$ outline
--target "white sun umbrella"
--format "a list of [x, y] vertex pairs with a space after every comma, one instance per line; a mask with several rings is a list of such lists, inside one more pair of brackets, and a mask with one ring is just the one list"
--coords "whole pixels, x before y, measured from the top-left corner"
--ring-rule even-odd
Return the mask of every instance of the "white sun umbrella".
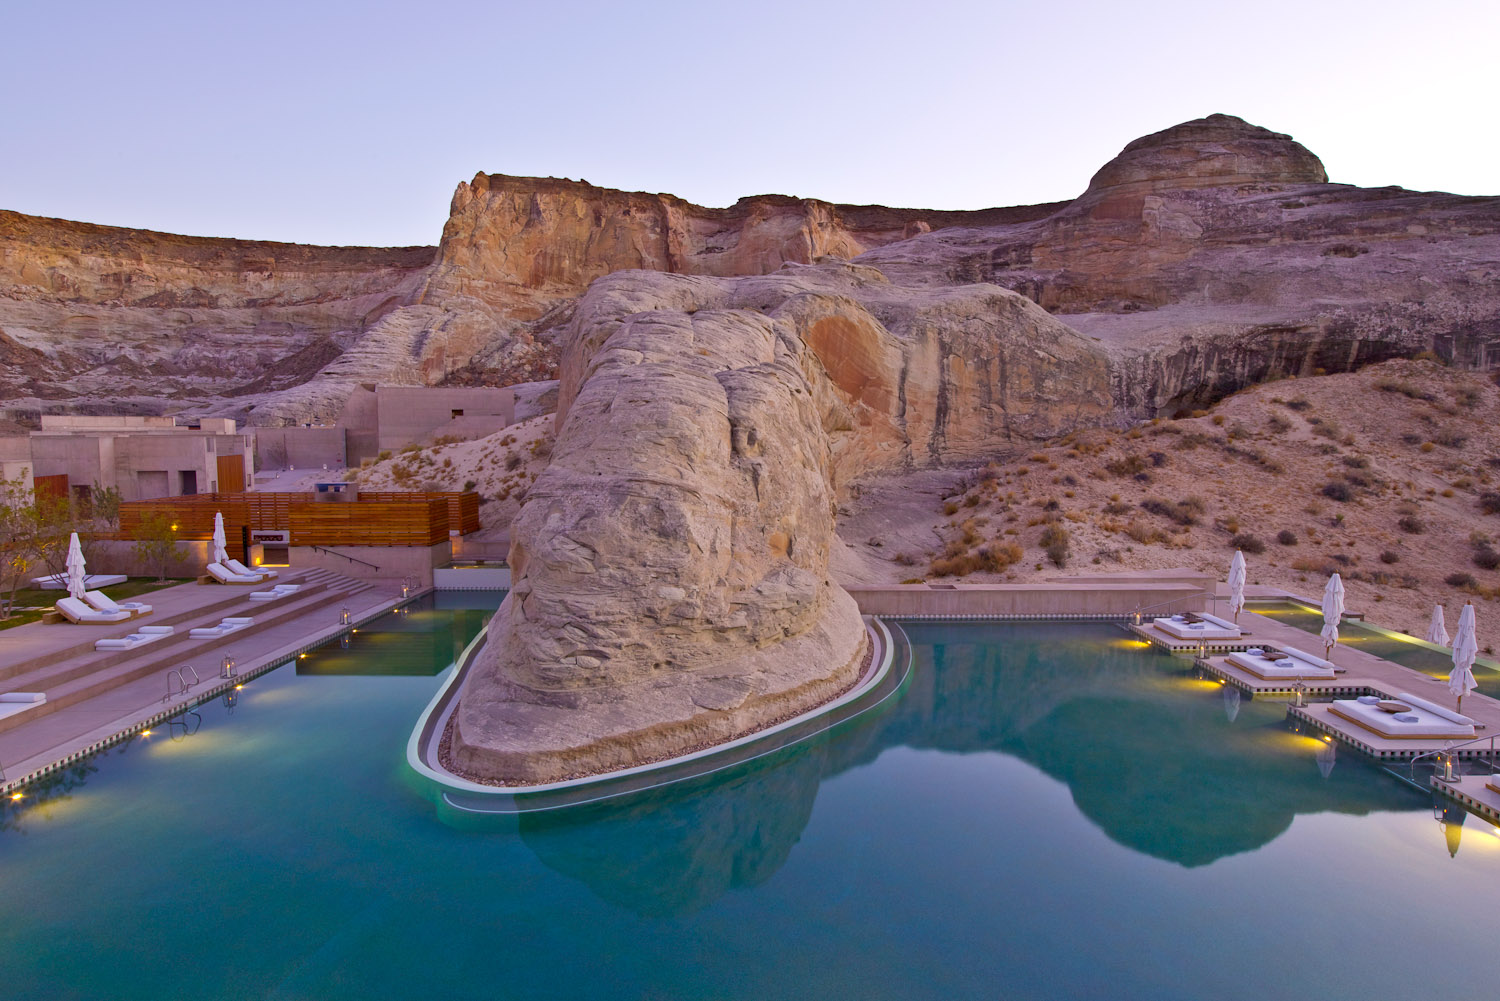
[[1245, 601], [1244, 591], [1247, 577], [1247, 571], [1246, 562], [1242, 551], [1237, 550], [1231, 562], [1228, 577], [1228, 583], [1230, 591], [1230, 610], [1233, 618], [1237, 623], [1237, 616], [1244, 607]]
[[1453, 667], [1448, 683], [1449, 691], [1457, 697], [1457, 706], [1460, 711], [1463, 696], [1478, 686], [1471, 669], [1477, 656], [1478, 647], [1474, 605], [1470, 602], [1465, 604], [1461, 614], [1453, 644]]
[[72, 532], [70, 538], [69, 547], [65, 564], [67, 572], [67, 588], [69, 596], [80, 600], [87, 589], [85, 561], [81, 548], [80, 542], [77, 532]]
[[1445, 626], [1444, 609], [1442, 605], [1435, 605], [1426, 638], [1426, 642], [1441, 646], [1450, 646], [1450, 638]]
[[1325, 588], [1322, 603], [1322, 609], [1325, 622], [1320, 634], [1325, 641], [1325, 657], [1329, 656], [1339, 637], [1339, 626], [1344, 609], [1344, 588], [1339, 573], [1333, 573]]
[[222, 565], [227, 561], [228, 557], [226, 545], [226, 539], [222, 512], [216, 512], [212, 540], [211, 560]]

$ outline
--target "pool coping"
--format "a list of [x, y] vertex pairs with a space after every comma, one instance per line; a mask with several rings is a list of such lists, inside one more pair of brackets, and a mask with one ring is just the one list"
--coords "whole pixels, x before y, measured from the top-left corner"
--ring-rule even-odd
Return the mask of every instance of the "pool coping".
[[[520, 786], [487, 785], [463, 778], [442, 767], [437, 754], [437, 748], [474, 655], [487, 639], [488, 623], [463, 651], [448, 677], [420, 715], [407, 742], [407, 763], [417, 774], [449, 792], [508, 798], [574, 790], [701, 761], [769, 738], [844, 707], [877, 687], [887, 677], [893, 664], [896, 644], [887, 624], [878, 616], [865, 616], [867, 634], [878, 647], [870, 668], [849, 691], [822, 705], [774, 725], [705, 748], [645, 764], [552, 783]], [[526, 807], [518, 805], [516, 813], [549, 808], [545, 806]], [[626, 795], [637, 790], [624, 790], [616, 795]]]

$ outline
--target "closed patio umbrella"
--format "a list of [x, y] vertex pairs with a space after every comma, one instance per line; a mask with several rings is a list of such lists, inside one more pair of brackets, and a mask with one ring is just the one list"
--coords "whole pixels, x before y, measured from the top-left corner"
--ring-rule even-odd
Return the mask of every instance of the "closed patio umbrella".
[[1245, 601], [1244, 591], [1247, 577], [1247, 571], [1246, 562], [1242, 551], [1237, 550], [1231, 562], [1228, 577], [1228, 583], [1230, 591], [1230, 610], [1234, 621], [1237, 622], [1238, 613], [1243, 609]]
[[1462, 697], [1478, 686], [1471, 669], [1477, 656], [1478, 648], [1474, 605], [1470, 602], [1463, 607], [1453, 644], [1453, 668], [1448, 681], [1449, 690], [1457, 697], [1457, 708], [1461, 711]]
[[1322, 609], [1325, 622], [1320, 634], [1325, 641], [1325, 657], [1329, 656], [1339, 637], [1339, 626], [1344, 609], [1344, 588], [1339, 573], [1333, 573], [1325, 588], [1322, 604]]
[[77, 532], [72, 532], [70, 538], [69, 547], [65, 564], [67, 572], [67, 589], [70, 597], [81, 600], [83, 595], [87, 589], [85, 560], [82, 552], [79, 538]]
[[228, 557], [226, 545], [226, 539], [222, 512], [216, 512], [212, 540], [211, 561], [222, 565], [227, 561]]
[[1450, 646], [1450, 638], [1445, 626], [1444, 609], [1442, 605], [1435, 605], [1428, 631], [1425, 638], [1427, 642], [1441, 646]]

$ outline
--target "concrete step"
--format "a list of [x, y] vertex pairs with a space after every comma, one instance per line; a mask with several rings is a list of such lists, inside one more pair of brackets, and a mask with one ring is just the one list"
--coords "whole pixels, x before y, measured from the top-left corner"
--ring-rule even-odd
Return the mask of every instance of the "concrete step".
[[[186, 630], [134, 652], [125, 651], [127, 658], [104, 665], [90, 665], [81, 673], [72, 665], [63, 666], [53, 677], [39, 671], [22, 679], [16, 690], [46, 692], [47, 701], [24, 713], [0, 720], [0, 733], [153, 673], [166, 671], [194, 659], [203, 660], [199, 673], [206, 680], [210, 673], [216, 674], [222, 650], [236, 641], [342, 602], [343, 598], [336, 593], [325, 589], [287, 604], [278, 609], [257, 614], [255, 624], [228, 636], [205, 639], [193, 639]], [[337, 623], [328, 621], [329, 628]]]
[[[95, 653], [94, 644], [98, 639], [117, 638], [132, 634], [140, 627], [170, 625], [182, 632], [189, 628], [216, 622], [225, 617], [254, 614], [253, 610], [265, 607], [261, 603], [249, 601], [250, 591], [270, 588], [234, 587], [215, 584], [206, 586], [222, 588], [227, 593], [209, 604], [170, 614], [158, 612], [108, 626], [64, 624], [54, 625], [46, 628], [75, 630], [79, 636], [76, 644], [40, 655], [0, 666], [0, 683], [4, 683], [4, 690], [27, 690], [16, 685], [10, 680], [60, 661], [90, 657]], [[295, 583], [303, 586], [297, 597], [327, 589], [330, 582], [302, 577], [279, 579], [271, 583]], [[143, 602], [150, 604], [150, 594], [140, 597]]]

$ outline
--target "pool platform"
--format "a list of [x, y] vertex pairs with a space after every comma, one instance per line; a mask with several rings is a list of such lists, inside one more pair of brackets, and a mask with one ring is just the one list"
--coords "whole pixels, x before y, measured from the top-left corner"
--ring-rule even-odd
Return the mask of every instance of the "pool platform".
[[1457, 801], [1472, 813], [1500, 827], [1500, 775], [1478, 774], [1445, 779], [1440, 775], [1434, 775], [1430, 781], [1434, 790]]

